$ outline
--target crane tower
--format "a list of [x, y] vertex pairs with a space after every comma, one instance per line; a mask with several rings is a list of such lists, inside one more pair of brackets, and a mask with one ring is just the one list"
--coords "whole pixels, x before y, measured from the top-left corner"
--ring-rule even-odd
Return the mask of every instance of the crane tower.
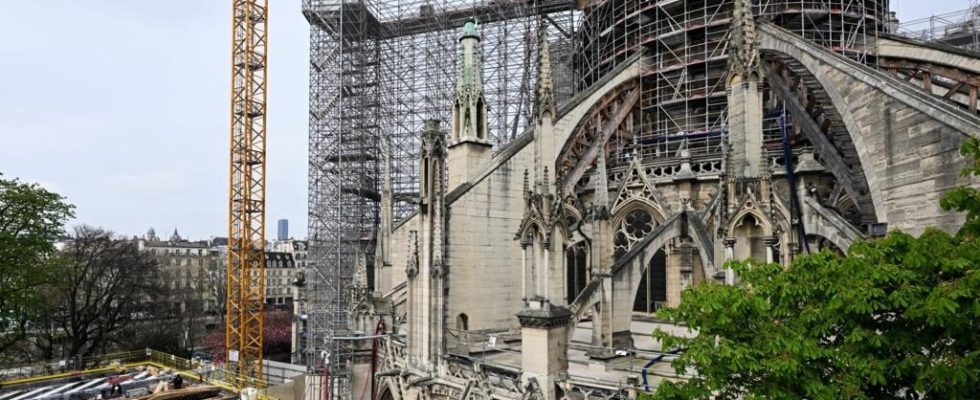
[[229, 367], [236, 371], [241, 379], [237, 380], [239, 387], [244, 386], [247, 377], [262, 378], [263, 319], [265, 287], [264, 265], [265, 227], [266, 110], [267, 20], [268, 15], [267, 0], [233, 0], [231, 118], [229, 216], [229, 230], [227, 276], [226, 345]]

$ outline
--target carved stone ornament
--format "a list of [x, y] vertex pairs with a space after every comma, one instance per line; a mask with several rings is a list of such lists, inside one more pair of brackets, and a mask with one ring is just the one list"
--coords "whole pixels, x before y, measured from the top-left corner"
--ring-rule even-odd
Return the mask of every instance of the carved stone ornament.
[[526, 327], [547, 329], [562, 326], [566, 326], [572, 318], [572, 314], [567, 308], [553, 305], [549, 307], [538, 309], [524, 309], [516, 315], [522, 327]]

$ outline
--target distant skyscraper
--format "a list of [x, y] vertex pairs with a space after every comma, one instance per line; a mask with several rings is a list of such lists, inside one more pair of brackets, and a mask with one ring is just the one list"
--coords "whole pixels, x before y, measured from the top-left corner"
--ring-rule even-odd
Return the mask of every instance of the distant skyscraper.
[[278, 219], [278, 235], [277, 239], [281, 241], [289, 239], [288, 228], [288, 219]]

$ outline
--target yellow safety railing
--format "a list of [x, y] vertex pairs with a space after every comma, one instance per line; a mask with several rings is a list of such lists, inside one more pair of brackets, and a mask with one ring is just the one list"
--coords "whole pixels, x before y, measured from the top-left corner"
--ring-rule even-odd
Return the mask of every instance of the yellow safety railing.
[[238, 392], [240, 388], [251, 387], [259, 389], [259, 400], [276, 400], [265, 393], [269, 383], [263, 380], [249, 377], [243, 377], [218, 365], [188, 359], [149, 349], [145, 350], [121, 352], [32, 364], [0, 371], [0, 387], [5, 387], [84, 375], [117, 371], [121, 372], [137, 366], [153, 366], [162, 370], [169, 369], [189, 379], [200, 380], [233, 392]]

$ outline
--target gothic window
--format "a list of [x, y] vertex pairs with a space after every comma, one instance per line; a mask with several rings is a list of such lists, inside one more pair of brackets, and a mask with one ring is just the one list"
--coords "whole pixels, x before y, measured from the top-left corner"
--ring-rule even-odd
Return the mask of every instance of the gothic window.
[[627, 253], [635, 244], [653, 231], [656, 224], [651, 214], [647, 211], [638, 209], [629, 212], [621, 221], [614, 238], [614, 258], [618, 259]]
[[536, 261], [536, 249], [534, 245], [535, 234], [533, 229], [526, 233], [524, 241], [524, 263], [526, 267], [524, 274], [524, 290], [527, 298], [533, 298], [538, 295], [538, 285], [535, 261]]
[[566, 291], [567, 301], [570, 305], [584, 289], [587, 283], [589, 278], [587, 262], [588, 261], [587, 248], [584, 243], [579, 243], [569, 248], [566, 252]]
[[477, 132], [477, 138], [480, 140], [487, 140], [486, 133], [483, 129], [482, 122], [486, 117], [484, 114], [485, 107], [483, 103], [483, 98], [479, 98], [477, 106], [476, 126]]
[[661, 248], [650, 261], [647, 267], [643, 272], [639, 289], [636, 294], [633, 311], [647, 313], [652, 313], [665, 305], [667, 300], [666, 253]]

